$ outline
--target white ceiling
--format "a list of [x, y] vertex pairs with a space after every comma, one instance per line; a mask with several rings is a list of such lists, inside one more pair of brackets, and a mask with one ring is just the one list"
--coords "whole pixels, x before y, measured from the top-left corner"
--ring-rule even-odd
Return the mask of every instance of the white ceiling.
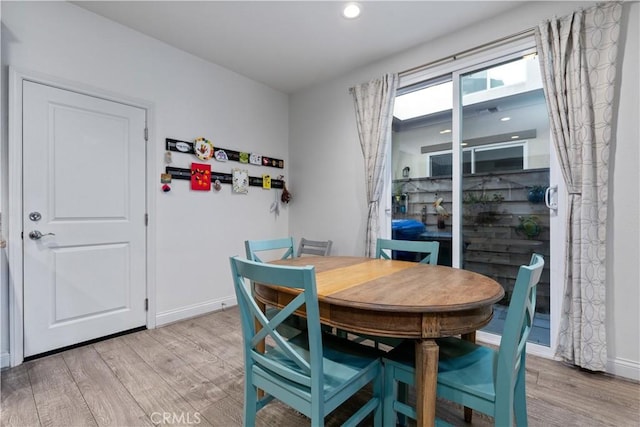
[[522, 4], [522, 1], [361, 1], [362, 13], [357, 20], [347, 20], [341, 16], [341, 10], [347, 1], [77, 1], [73, 3], [178, 48], [284, 92], [289, 93], [326, 80], [483, 20]]

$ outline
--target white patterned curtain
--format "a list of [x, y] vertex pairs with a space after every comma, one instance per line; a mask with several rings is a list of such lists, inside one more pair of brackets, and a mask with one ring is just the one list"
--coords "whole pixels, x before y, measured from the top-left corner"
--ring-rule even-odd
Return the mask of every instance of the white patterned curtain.
[[617, 46], [622, 7], [620, 3], [603, 3], [567, 16], [542, 22], [536, 29], [536, 40], [554, 141], [569, 194], [567, 224], [565, 287], [557, 354], [567, 361], [592, 371], [605, 371], [607, 358], [605, 312], [606, 276], [605, 272], [606, 252], [606, 226], [608, 199], [609, 154], [612, 141], [611, 128], [615, 87]]
[[366, 187], [368, 206], [368, 213], [365, 246], [365, 256], [375, 255], [375, 247], [380, 229], [378, 220], [379, 212], [379, 202], [384, 185], [384, 171], [387, 148], [391, 139], [392, 118], [394, 101], [399, 78], [397, 74], [388, 74], [378, 79], [364, 83], [350, 89], [355, 106], [358, 132], [365, 163]]

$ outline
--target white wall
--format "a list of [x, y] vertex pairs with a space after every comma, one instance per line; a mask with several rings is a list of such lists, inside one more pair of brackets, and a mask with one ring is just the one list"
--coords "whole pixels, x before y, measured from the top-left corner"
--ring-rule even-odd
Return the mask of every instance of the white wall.
[[618, 122], [615, 141], [611, 155], [611, 171], [609, 177], [609, 199], [613, 202], [609, 205], [607, 255], [607, 282], [610, 286], [607, 295], [607, 330], [609, 357], [616, 359], [613, 368], [622, 375], [640, 380], [638, 369], [640, 358], [640, 174], [640, 79], [640, 2], [625, 6], [622, 24], [622, 30], [626, 32], [622, 66], [618, 70], [622, 82], [619, 93], [620, 99], [617, 114]]
[[[251, 187], [248, 195], [232, 194], [230, 186], [225, 184], [220, 192], [191, 192], [188, 181], [173, 181], [171, 193], [160, 191], [160, 174], [164, 169], [164, 146], [166, 137], [188, 140], [204, 135], [216, 145], [241, 151], [256, 152], [285, 160], [285, 170], [247, 165], [251, 176], [266, 173], [288, 175], [288, 96], [268, 87], [128, 29], [66, 2], [2, 2], [2, 107], [7, 108], [7, 65], [42, 73], [113, 93], [144, 100], [154, 105], [150, 145], [155, 149], [155, 158], [149, 166], [157, 179], [150, 185], [157, 201], [149, 210], [155, 220], [156, 248], [155, 276], [157, 324], [219, 308], [222, 302], [233, 304], [235, 299], [230, 276], [228, 256], [244, 254], [243, 241], [248, 238], [265, 238], [288, 235], [288, 208], [282, 209], [278, 218], [268, 212], [276, 192]], [[2, 119], [2, 212], [6, 212], [7, 150], [6, 117]], [[8, 352], [7, 311], [7, 277], [2, 279], [2, 353]], [[173, 166], [188, 167], [196, 157], [173, 153]], [[212, 162], [213, 171], [227, 172], [241, 164], [234, 162], [220, 163]], [[6, 232], [7, 221], [4, 217], [3, 228]]]
[[[334, 253], [340, 255], [363, 255], [366, 212], [364, 167], [356, 128], [353, 104], [348, 88], [389, 72], [400, 72], [535, 26], [544, 19], [565, 15], [582, 6], [591, 6], [593, 2], [569, 2], [529, 2], [519, 8], [467, 29], [428, 43], [293, 95], [290, 104], [290, 143], [291, 177], [297, 188], [297, 203], [291, 206], [290, 230], [293, 235], [310, 235], [334, 240]], [[638, 229], [639, 208], [638, 145], [639, 138], [638, 123], [638, 49], [639, 3], [624, 5], [628, 30], [626, 38], [622, 73], [620, 107], [617, 130], [618, 137], [613, 156], [614, 171], [611, 182], [612, 209], [609, 224], [609, 248], [607, 265], [609, 290], [607, 295], [610, 307], [607, 320], [609, 337], [610, 372], [633, 378], [640, 378], [640, 351], [638, 347], [640, 332], [639, 309], [639, 271], [638, 267], [640, 236]]]

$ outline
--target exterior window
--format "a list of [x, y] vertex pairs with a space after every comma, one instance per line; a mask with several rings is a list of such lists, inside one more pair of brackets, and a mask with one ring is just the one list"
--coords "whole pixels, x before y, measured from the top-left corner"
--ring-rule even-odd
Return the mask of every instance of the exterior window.
[[[527, 141], [521, 141], [517, 143], [503, 143], [467, 148], [463, 149], [463, 174], [468, 174], [494, 172], [514, 171], [527, 169]], [[452, 176], [452, 154], [451, 150], [446, 150], [427, 154], [427, 169], [430, 177]]]
[[515, 61], [466, 75], [462, 83], [462, 91], [463, 95], [484, 91], [500, 87], [522, 84], [526, 82], [527, 76], [526, 63], [523, 61]]

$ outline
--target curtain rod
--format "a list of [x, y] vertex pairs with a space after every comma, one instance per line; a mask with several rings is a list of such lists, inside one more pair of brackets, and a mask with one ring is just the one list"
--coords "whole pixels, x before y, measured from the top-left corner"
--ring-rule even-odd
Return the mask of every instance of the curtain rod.
[[451, 61], [454, 61], [462, 57], [468, 56], [468, 55], [481, 52], [490, 48], [496, 47], [506, 43], [521, 39], [534, 34], [535, 29], [533, 27], [522, 31], [475, 47], [461, 51], [455, 54], [427, 63], [399, 72], [400, 77], [408, 75], [428, 68], [437, 65]]

